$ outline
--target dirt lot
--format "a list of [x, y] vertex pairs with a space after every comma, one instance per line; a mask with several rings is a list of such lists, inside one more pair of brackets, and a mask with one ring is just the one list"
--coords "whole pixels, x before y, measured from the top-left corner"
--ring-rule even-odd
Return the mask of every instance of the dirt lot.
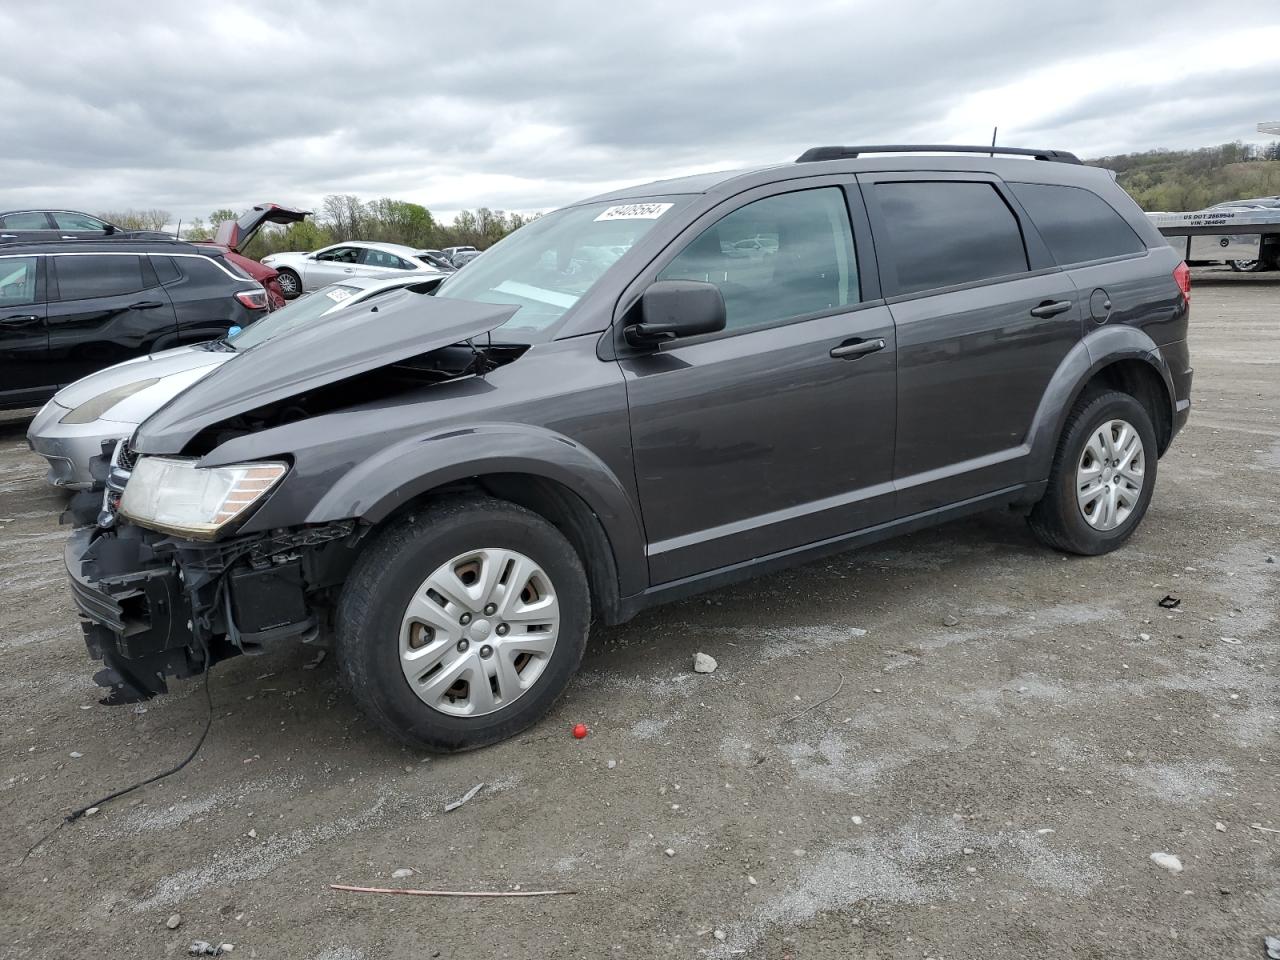
[[[1280, 283], [1200, 282], [1193, 297], [1194, 410], [1190, 425], [1162, 464], [1152, 512], [1128, 548], [1101, 559], [1064, 558], [1034, 545], [1019, 519], [1001, 515], [965, 522], [655, 611], [620, 629], [599, 629], [581, 675], [549, 719], [519, 739], [470, 755], [425, 760], [378, 737], [338, 690], [331, 660], [309, 670], [310, 649], [221, 664], [211, 678], [215, 720], [206, 746], [187, 769], [68, 827], [22, 864], [21, 855], [65, 811], [181, 759], [205, 723], [201, 686], [188, 681], [141, 709], [100, 707], [61, 568], [60, 497], [42, 484], [39, 460], [25, 450], [21, 417], [0, 422], [0, 854], [0, 955], [7, 957], [177, 957], [194, 939], [235, 944], [235, 956], [337, 960], [388, 958], [750, 957], [797, 958], [1261, 957], [1263, 933], [1280, 934]], [[576, 896], [486, 902], [332, 893], [329, 882], [463, 889], [570, 888]], [[1186, 869], [1175, 875], [1152, 863], [1152, 852], [1176, 854]], [[719, 659], [712, 676], [689, 670], [698, 649]], [[484, 789], [454, 813], [442, 808], [480, 782]], [[1177, 613], [1156, 606], [1167, 592], [1183, 598]], [[581, 743], [569, 736], [578, 720], [592, 728]], [[840, 687], [830, 702], [788, 719]], [[418, 872], [393, 884], [397, 867]]]

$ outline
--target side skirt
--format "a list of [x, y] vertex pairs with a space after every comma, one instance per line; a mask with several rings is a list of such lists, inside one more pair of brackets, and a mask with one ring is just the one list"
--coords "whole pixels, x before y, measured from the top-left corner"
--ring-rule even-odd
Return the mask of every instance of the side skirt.
[[622, 622], [651, 607], [680, 600], [694, 595], [913, 532], [963, 517], [1001, 507], [1035, 503], [1043, 494], [1047, 480], [1034, 483], [1014, 485], [983, 495], [888, 522], [678, 580], [656, 585], [639, 594], [621, 599], [618, 622]]

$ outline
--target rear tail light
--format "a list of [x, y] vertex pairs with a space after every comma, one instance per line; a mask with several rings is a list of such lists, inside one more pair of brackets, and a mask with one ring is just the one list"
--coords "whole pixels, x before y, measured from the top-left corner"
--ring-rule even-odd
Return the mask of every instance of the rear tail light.
[[1173, 272], [1173, 276], [1182, 294], [1185, 304], [1189, 305], [1191, 288], [1191, 272], [1186, 262], [1180, 262]]
[[241, 305], [251, 310], [267, 310], [268, 306], [268, 300], [266, 290], [261, 288], [259, 290], [236, 292], [235, 297]]

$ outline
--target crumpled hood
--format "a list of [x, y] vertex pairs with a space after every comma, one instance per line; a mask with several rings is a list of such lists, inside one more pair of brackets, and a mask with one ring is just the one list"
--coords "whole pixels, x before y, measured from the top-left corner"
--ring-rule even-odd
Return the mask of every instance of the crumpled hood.
[[174, 399], [141, 425], [132, 442], [133, 450], [149, 454], [177, 454], [201, 430], [235, 416], [400, 361], [483, 334], [503, 324], [516, 312], [516, 307], [442, 298], [407, 291], [391, 294], [366, 307], [358, 305], [326, 316], [239, 353]]
[[164, 379], [219, 364], [228, 358], [228, 354], [211, 351], [193, 346], [185, 346], [157, 352], [125, 361], [95, 372], [61, 389], [53, 398], [60, 406], [75, 408], [102, 394], [128, 384], [151, 379]]

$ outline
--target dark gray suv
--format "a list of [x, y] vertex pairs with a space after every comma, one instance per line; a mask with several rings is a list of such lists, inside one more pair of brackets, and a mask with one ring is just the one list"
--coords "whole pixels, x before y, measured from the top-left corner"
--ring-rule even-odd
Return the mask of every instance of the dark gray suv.
[[593, 619], [614, 625], [655, 604], [974, 512], [1008, 506], [1026, 512], [1034, 535], [1058, 550], [1099, 555], [1124, 543], [1147, 510], [1161, 456], [1189, 415], [1189, 271], [1109, 174], [1061, 152], [935, 147], [816, 147], [788, 165], [660, 182], [600, 196], [532, 221], [430, 293], [405, 291], [247, 350], [170, 402], [115, 451], [100, 515], [72, 536], [65, 557], [90, 648], [116, 701], [151, 695], [221, 659], [291, 641], [335, 641], [342, 678], [362, 709], [391, 734], [416, 746], [451, 751], [491, 743], [526, 728], [547, 710], [579, 664]]

